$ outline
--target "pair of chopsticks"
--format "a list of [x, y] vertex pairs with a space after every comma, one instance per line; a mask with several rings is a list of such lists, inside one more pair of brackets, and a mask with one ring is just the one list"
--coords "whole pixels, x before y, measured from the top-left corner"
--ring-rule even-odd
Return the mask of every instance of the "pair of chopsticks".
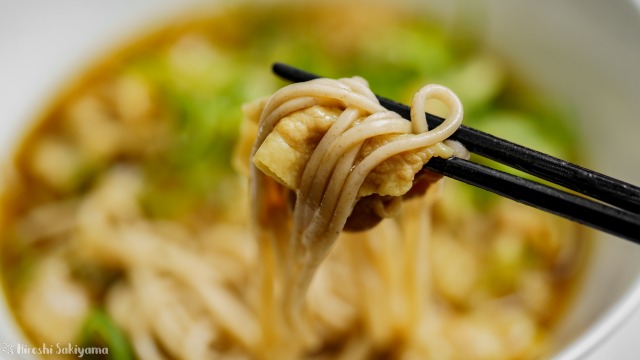
[[[516, 201], [640, 244], [640, 187], [613, 178], [511, 142], [462, 125], [450, 138], [463, 144], [469, 151], [548, 181], [592, 198], [586, 198], [466, 160], [454, 157], [447, 159], [434, 157], [424, 166], [427, 169]], [[293, 82], [303, 82], [318, 78], [318, 76], [285, 64], [275, 63], [272, 69], [276, 75]], [[410, 119], [410, 107], [382, 97], [377, 96], [382, 106], [397, 113], [406, 119]], [[433, 128], [442, 123], [445, 119], [426, 113], [429, 128]]]

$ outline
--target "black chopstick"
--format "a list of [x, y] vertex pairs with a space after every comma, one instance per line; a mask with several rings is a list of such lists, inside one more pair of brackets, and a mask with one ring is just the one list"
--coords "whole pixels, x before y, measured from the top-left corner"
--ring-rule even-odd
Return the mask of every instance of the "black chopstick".
[[[447, 159], [433, 158], [427, 163], [426, 168], [457, 180], [473, 185], [519, 202], [640, 244], [640, 188], [596, 172], [462, 125], [451, 138], [463, 143], [468, 150], [594, 198], [607, 202], [619, 208], [574, 195], [560, 190], [462, 159], [456, 158]], [[273, 72], [289, 81], [300, 82], [311, 80], [320, 77], [284, 64], [277, 63], [273, 65]], [[409, 119], [410, 107], [388, 99], [377, 97], [383, 106]], [[443, 119], [427, 113], [427, 120], [431, 129], [441, 123]]]
[[425, 168], [439, 173], [446, 176], [489, 191], [510, 199], [591, 227], [631, 241], [640, 244], [640, 215], [616, 208], [526, 179], [459, 158], [442, 159], [434, 157], [430, 159]]
[[[640, 212], [640, 187], [627, 183], [563, 160], [494, 136], [478, 130], [462, 125], [451, 138], [460, 142], [471, 152], [491, 159], [540, 178], [605, 202], [617, 207], [634, 212]], [[273, 65], [273, 73], [293, 82], [302, 82], [320, 77], [285, 64], [277, 63]], [[403, 117], [409, 119], [410, 107], [377, 95], [382, 106], [397, 113]], [[442, 123], [444, 119], [427, 113], [427, 122], [431, 129]]]

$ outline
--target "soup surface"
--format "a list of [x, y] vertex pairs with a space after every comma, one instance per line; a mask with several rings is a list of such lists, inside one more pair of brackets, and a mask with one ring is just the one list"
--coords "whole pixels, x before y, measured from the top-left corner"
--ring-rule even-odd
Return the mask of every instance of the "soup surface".
[[[286, 353], [287, 339], [265, 336], [258, 325], [271, 317], [259, 303], [261, 288], [255, 278], [269, 255], [260, 251], [249, 227], [249, 205], [243, 159], [234, 156], [242, 120], [241, 104], [272, 93], [285, 84], [269, 72], [271, 62], [281, 61], [331, 77], [362, 75], [376, 93], [407, 103], [415, 91], [426, 83], [442, 83], [458, 93], [465, 107], [465, 124], [569, 160], [576, 157], [577, 142], [570, 131], [570, 122], [533, 91], [518, 83], [505, 64], [485, 49], [454, 39], [425, 21], [424, 17], [385, 7], [367, 9], [312, 6], [227, 8], [203, 20], [178, 22], [144, 38], [101, 61], [56, 101], [16, 151], [14, 177], [0, 204], [0, 234], [2, 278], [8, 300], [20, 325], [33, 344], [74, 344], [81, 347], [108, 347], [110, 358], [203, 358], [266, 359], [272, 354], [311, 359], [355, 358], [520, 359], [543, 357], [553, 346], [553, 330], [569, 300], [584, 261], [586, 233], [575, 224], [452, 181], [441, 181], [424, 222], [432, 227], [420, 254], [407, 253], [402, 228], [388, 221], [367, 232], [343, 234], [313, 281], [306, 301], [311, 315], [307, 325], [316, 338], [294, 354]], [[407, 279], [422, 281], [428, 302], [410, 305], [403, 286]], [[425, 316], [409, 328], [406, 308], [423, 308]], [[437, 104], [430, 104], [430, 111], [444, 115]], [[423, 261], [406, 261], [412, 255]]]

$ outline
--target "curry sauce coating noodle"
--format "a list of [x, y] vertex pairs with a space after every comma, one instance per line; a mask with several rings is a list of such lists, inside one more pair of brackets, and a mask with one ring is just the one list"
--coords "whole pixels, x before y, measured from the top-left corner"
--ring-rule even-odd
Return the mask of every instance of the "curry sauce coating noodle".
[[[454, 149], [442, 143], [459, 127], [462, 120], [462, 107], [458, 98], [447, 88], [437, 85], [424, 86], [414, 97], [411, 123], [383, 108], [362, 78], [355, 77], [350, 79], [320, 79], [288, 86], [278, 91], [265, 102], [259, 102], [262, 109], [258, 123], [257, 137], [252, 150], [251, 185], [251, 197], [255, 225], [261, 246], [273, 246], [281, 268], [273, 271], [280, 282], [284, 323], [294, 327], [299, 317], [305, 294], [316, 270], [343, 229], [357, 202], [372, 195], [379, 196], [362, 208], [374, 209], [372, 213], [392, 215], [393, 211], [384, 212], [391, 205], [397, 209], [397, 200], [413, 187], [415, 175], [432, 156], [447, 158], [454, 155]], [[427, 127], [423, 103], [430, 98], [441, 100], [449, 109], [449, 115], [441, 125], [431, 131]], [[274, 198], [270, 191], [284, 198], [277, 207], [270, 199]], [[294, 202], [290, 221], [287, 215], [290, 208], [281, 204], [285, 202]], [[274, 246], [273, 239], [286, 243]], [[273, 186], [273, 179], [280, 184], [280, 188]]]

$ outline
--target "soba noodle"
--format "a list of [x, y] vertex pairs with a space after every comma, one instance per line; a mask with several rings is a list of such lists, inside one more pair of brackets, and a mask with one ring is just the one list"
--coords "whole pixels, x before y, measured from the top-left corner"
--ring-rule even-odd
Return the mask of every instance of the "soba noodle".
[[[263, 102], [257, 135], [252, 151], [253, 165], [251, 169], [251, 196], [254, 224], [257, 229], [262, 252], [275, 254], [277, 265], [266, 271], [279, 280], [281, 309], [275, 312], [285, 315], [285, 326], [297, 326], [299, 312], [313, 275], [342, 231], [357, 202], [364, 197], [377, 196], [366, 205], [378, 209], [378, 215], [387, 216], [395, 215], [384, 208], [398, 208], [397, 202], [413, 185], [415, 175], [432, 156], [449, 157], [454, 155], [454, 149], [442, 143], [460, 126], [463, 114], [461, 103], [452, 91], [440, 85], [428, 85], [417, 91], [412, 102], [411, 123], [382, 107], [364, 79], [356, 77], [348, 79], [319, 79], [285, 87]], [[425, 103], [431, 99], [440, 100], [450, 111], [443, 123], [434, 129], [428, 130], [425, 114]], [[281, 197], [293, 196], [269, 183], [273, 178], [295, 192], [291, 225], [288, 221], [289, 208], [285, 205], [289, 200]], [[424, 230], [413, 235], [420, 237], [412, 242], [420, 242], [428, 237]], [[270, 331], [273, 323], [263, 323], [263, 331]], [[459, 155], [465, 156], [464, 148], [456, 145]], [[282, 155], [289, 151], [295, 155], [291, 158]], [[274, 202], [274, 193], [281, 198]]]

